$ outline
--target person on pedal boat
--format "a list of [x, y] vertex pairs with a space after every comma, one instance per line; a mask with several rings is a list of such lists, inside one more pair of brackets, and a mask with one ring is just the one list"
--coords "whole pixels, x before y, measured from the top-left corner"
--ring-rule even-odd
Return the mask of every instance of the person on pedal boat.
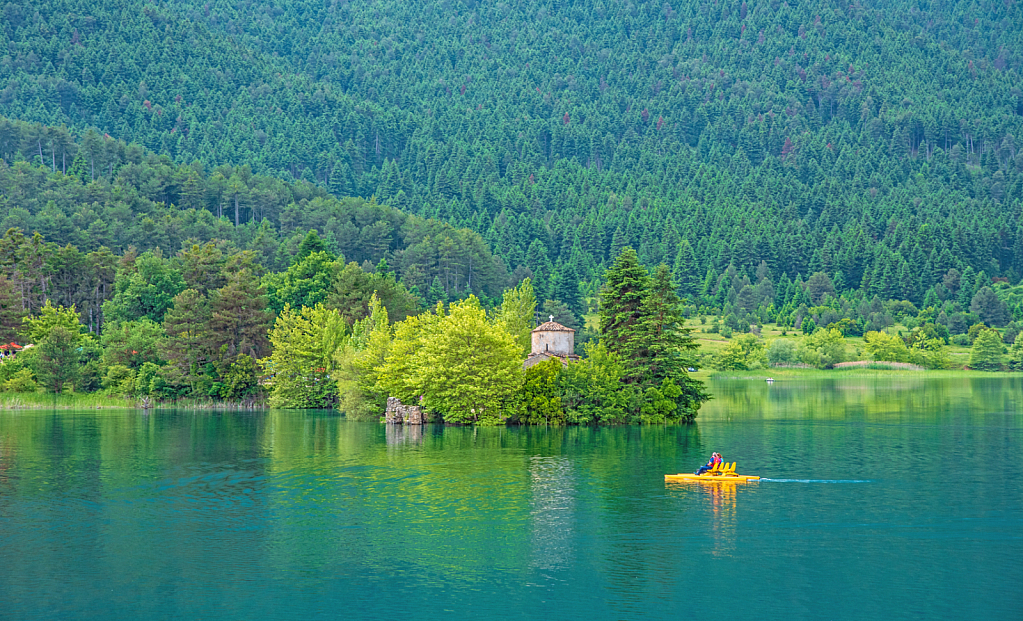
[[722, 458], [720, 454], [716, 452], [713, 452], [710, 461], [694, 473], [697, 475], [702, 475], [716, 466], [722, 462]]

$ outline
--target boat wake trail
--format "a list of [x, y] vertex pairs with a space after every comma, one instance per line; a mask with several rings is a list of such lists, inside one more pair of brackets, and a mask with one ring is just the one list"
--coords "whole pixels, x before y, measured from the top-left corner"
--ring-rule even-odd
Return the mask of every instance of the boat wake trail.
[[873, 482], [870, 480], [824, 480], [802, 479], [781, 479], [761, 478], [760, 482], [773, 482], [796, 483], [866, 483]]

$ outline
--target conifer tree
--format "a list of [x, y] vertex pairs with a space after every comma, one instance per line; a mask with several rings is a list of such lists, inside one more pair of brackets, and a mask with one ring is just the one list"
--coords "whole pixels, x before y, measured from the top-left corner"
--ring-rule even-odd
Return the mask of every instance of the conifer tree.
[[643, 302], [649, 283], [648, 273], [640, 264], [636, 252], [630, 247], [625, 247], [617, 257], [605, 276], [605, 283], [600, 295], [599, 322], [601, 341], [611, 352], [619, 355], [627, 361], [630, 355], [643, 348], [640, 343], [635, 342], [637, 326], [640, 321]]
[[998, 371], [1002, 369], [1003, 353], [1003, 344], [998, 332], [992, 329], [985, 329], [978, 334], [971, 350], [969, 364], [970, 368], [987, 371]]
[[1016, 337], [1014, 343], [1009, 351], [1008, 368], [1013, 371], [1023, 371], [1023, 332], [1020, 332]]
[[[297, 263], [301, 261], [311, 254], [321, 252], [330, 254], [326, 245], [320, 237], [315, 229], [310, 229], [301, 243], [297, 252], [293, 259], [293, 263]], [[331, 255], [331, 259], [335, 258]]]
[[18, 330], [21, 325], [24, 313], [19, 295], [15, 293], [13, 283], [4, 275], [0, 274], [0, 342], [7, 343], [14, 341]]
[[555, 272], [552, 289], [552, 299], [560, 300], [578, 317], [584, 314], [583, 304], [579, 291], [579, 278], [575, 265], [570, 261], [565, 261], [560, 263]]
[[[543, 305], [540, 314], [543, 319], [550, 317], [556, 322], [578, 332], [580, 329], [579, 319], [571, 310], [568, 306], [559, 300], [546, 300]], [[577, 338], [577, 344], [579, 343]]]
[[970, 312], [978, 314], [983, 322], [988, 325], [1000, 327], [1005, 325], [1010, 318], [1009, 310], [1006, 303], [1002, 300], [1001, 301], [990, 286], [983, 286], [976, 292], [971, 301], [969, 308]]
[[616, 260], [628, 246], [627, 236], [620, 226], [615, 229], [612, 237], [609, 256], [612, 261]]
[[258, 279], [249, 268], [242, 268], [231, 275], [226, 286], [211, 293], [210, 300], [211, 317], [208, 325], [210, 338], [214, 351], [223, 348], [227, 355], [232, 358], [240, 354], [245, 354], [258, 359], [269, 353], [269, 343], [267, 334], [273, 321], [273, 315], [267, 309], [267, 301]]
[[202, 372], [202, 366], [209, 356], [209, 345], [206, 334], [209, 317], [209, 308], [207, 299], [195, 289], [187, 289], [174, 297], [172, 306], [165, 314], [163, 324], [167, 337], [162, 344], [161, 353], [171, 366], [175, 367], [182, 382], [191, 385], [193, 390]]
[[687, 239], [683, 239], [678, 249], [673, 268], [674, 277], [679, 287], [679, 294], [690, 301], [694, 301], [699, 292], [700, 282], [695, 256], [692, 247]]
[[681, 313], [681, 301], [676, 294], [676, 285], [667, 266], [662, 264], [656, 268], [640, 309], [640, 321], [637, 327], [637, 340], [644, 344], [642, 348], [642, 358], [637, 359], [633, 368], [640, 376], [642, 382], [658, 388], [669, 382], [682, 390], [674, 399], [680, 408], [682, 417], [691, 420], [702, 402], [708, 398], [702, 383], [692, 379], [687, 370], [698, 366], [695, 354], [698, 346], [693, 339]]

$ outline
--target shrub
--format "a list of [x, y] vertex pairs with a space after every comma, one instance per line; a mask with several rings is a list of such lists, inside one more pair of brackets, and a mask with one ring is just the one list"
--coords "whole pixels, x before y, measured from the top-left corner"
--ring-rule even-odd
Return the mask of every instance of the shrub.
[[835, 329], [828, 330], [820, 327], [813, 334], [803, 338], [799, 348], [799, 357], [802, 362], [821, 369], [831, 368], [836, 364], [846, 360], [847, 352], [846, 344], [841, 332]]
[[932, 339], [920, 339], [915, 341], [910, 351], [910, 362], [920, 365], [930, 369], [947, 369], [952, 367], [952, 362], [947, 348], [941, 339], [934, 338]]
[[30, 357], [31, 349], [28, 354], [24, 353], [12, 358], [7, 358], [2, 362], [0, 362], [0, 384], [12, 378], [24, 369], [30, 368], [26, 361]]
[[23, 367], [0, 385], [0, 391], [12, 393], [29, 393], [36, 392], [39, 386], [35, 380], [32, 371]]
[[722, 370], [748, 370], [762, 367], [765, 359], [765, 347], [761, 339], [751, 334], [739, 335], [721, 351], [716, 361], [715, 367]]
[[[220, 397], [227, 400], [237, 400], [252, 396], [258, 391], [258, 370], [255, 360], [248, 355], [240, 354], [221, 378]], [[156, 368], [149, 385], [151, 391], [159, 368]], [[142, 372], [150, 363], [146, 363], [138, 375], [142, 377]]]
[[768, 361], [773, 364], [792, 363], [798, 360], [797, 346], [795, 341], [791, 339], [776, 339], [771, 341], [767, 349], [766, 353]]
[[904, 362], [908, 362], [910, 358], [910, 352], [902, 338], [895, 336], [889, 335], [883, 332], [869, 331], [864, 336], [865, 348], [875, 361]]
[[135, 371], [123, 365], [115, 365], [108, 367], [107, 372], [102, 381], [103, 388], [114, 394], [131, 395], [135, 395]]

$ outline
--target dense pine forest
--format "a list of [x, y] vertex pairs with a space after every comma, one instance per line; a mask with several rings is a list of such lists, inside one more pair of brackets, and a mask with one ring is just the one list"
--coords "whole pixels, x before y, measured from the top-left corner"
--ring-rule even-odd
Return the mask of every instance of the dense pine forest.
[[[982, 324], [1011, 345], [1023, 320], [1023, 151], [1022, 9], [1016, 2], [605, 2], [349, 1], [6, 2], [0, 37], [0, 202], [5, 338], [15, 338], [23, 315], [40, 317], [47, 302], [76, 310], [90, 334], [107, 339], [103, 326], [143, 320], [162, 323], [174, 297], [192, 290], [195, 304], [225, 303], [229, 285], [264, 303], [253, 337], [212, 339], [203, 380], [183, 366], [177, 393], [231, 394], [226, 378], [243, 350], [254, 361], [271, 352], [265, 333], [282, 311], [322, 306], [342, 313], [352, 339], [379, 303], [393, 323], [442, 303], [475, 304], [499, 318], [503, 298], [527, 278], [536, 309], [580, 330], [578, 341], [610, 340], [595, 321], [608, 270], [629, 246], [646, 270], [667, 264], [687, 317], [710, 317], [713, 331], [747, 333], [768, 322], [807, 332], [830, 326], [845, 336], [883, 331], [896, 323], [948, 342], [958, 335], [975, 343]], [[146, 309], [128, 304], [126, 292], [164, 277], [163, 302]], [[147, 361], [164, 367], [169, 353]]]

